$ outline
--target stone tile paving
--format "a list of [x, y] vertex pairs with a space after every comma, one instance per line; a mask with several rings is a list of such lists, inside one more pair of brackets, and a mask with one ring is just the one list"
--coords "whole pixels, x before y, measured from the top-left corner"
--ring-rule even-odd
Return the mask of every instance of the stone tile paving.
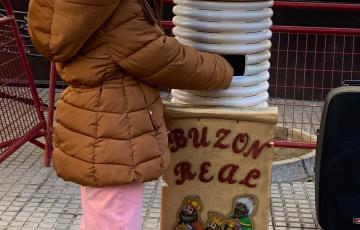
[[[58, 178], [52, 168], [47, 168], [43, 167], [42, 150], [28, 143], [21, 148], [0, 165], [0, 229], [79, 229], [79, 225], [81, 217], [81, 210], [78, 186], [72, 183], [65, 182]], [[271, 215], [269, 221], [271, 230], [294, 229], [317, 229], [315, 218], [314, 182], [296, 182], [294, 183], [284, 183], [272, 185]], [[164, 186], [164, 182], [160, 180], [146, 183], [144, 194], [143, 217], [143, 230], [159, 229], [160, 208], [161, 194], [161, 187]]]
[[[0, 229], [22, 229], [26, 230], [35, 229], [79, 229], [81, 214], [81, 207], [78, 186], [72, 183], [65, 182], [58, 178], [51, 167], [47, 168], [43, 167], [42, 150], [29, 143], [23, 146], [5, 161], [0, 166]], [[271, 200], [271, 211], [269, 221], [269, 230], [298, 229], [319, 229], [316, 223], [315, 212], [314, 182], [295, 182], [293, 183], [275, 183], [272, 185]], [[145, 185], [143, 210], [142, 214], [143, 218], [143, 230], [160, 229], [160, 215], [161, 189], [164, 184], [162, 180], [150, 182]], [[47, 103], [47, 89], [40, 89], [39, 94], [45, 103]], [[57, 97], [62, 90], [57, 90]]]

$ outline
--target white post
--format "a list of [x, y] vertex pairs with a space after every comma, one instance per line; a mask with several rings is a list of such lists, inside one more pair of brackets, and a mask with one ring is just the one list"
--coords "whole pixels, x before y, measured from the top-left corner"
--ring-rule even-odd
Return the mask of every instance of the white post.
[[273, 14], [272, 7], [274, 1], [236, 2], [203, 1], [183, 0], [175, 0], [176, 5], [173, 10], [176, 16], [172, 19], [175, 25], [173, 32], [176, 37], [181, 43], [189, 45], [199, 50], [203, 51], [216, 53], [224, 55], [245, 55], [245, 72], [243, 76], [234, 76], [233, 80], [229, 89], [213, 91], [172, 90], [173, 102], [196, 105], [220, 106], [243, 107], [267, 107], [268, 93], [268, 83], [270, 63], [270, 51], [271, 43], [269, 40], [272, 34], [270, 30], [272, 23], [271, 18]]

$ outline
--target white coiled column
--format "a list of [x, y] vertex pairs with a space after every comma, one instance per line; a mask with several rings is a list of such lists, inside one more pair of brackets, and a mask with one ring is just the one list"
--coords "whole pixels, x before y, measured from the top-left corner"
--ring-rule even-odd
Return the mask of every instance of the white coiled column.
[[267, 92], [269, 85], [267, 81], [269, 77], [270, 59], [270, 50], [271, 44], [270, 39], [272, 34], [270, 30], [272, 23], [271, 18], [273, 14], [272, 7], [274, 1], [240, 2], [224, 2], [189, 0], [173, 0], [177, 4], [173, 9], [175, 16], [173, 19], [175, 26], [172, 32], [181, 43], [192, 46], [198, 50], [226, 55], [245, 55], [245, 72], [243, 76], [234, 76], [230, 88], [225, 90], [207, 91], [181, 90], [172, 90], [172, 101], [175, 102], [196, 105], [248, 107], [259, 106], [266, 107], [268, 98]]

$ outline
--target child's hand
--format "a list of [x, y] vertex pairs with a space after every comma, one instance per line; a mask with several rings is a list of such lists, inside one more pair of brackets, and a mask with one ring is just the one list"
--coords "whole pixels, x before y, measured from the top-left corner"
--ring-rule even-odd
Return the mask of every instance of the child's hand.
[[245, 69], [245, 55], [222, 55], [229, 63], [233, 68], [234, 70], [234, 76], [243, 76]]

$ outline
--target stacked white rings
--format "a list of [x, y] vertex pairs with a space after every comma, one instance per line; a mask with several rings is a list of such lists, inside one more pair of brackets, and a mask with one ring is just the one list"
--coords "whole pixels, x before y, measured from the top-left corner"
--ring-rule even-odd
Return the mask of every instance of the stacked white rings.
[[224, 55], [245, 55], [245, 71], [243, 76], [234, 76], [230, 88], [225, 90], [207, 91], [181, 90], [172, 89], [172, 101], [174, 102], [197, 105], [245, 107], [252, 107], [257, 106], [264, 107], [268, 106], [267, 101], [269, 96], [267, 91], [269, 87], [267, 80], [269, 79], [270, 58], [271, 38], [272, 34], [270, 29], [272, 25], [271, 18], [273, 14], [272, 7], [274, 1], [242, 2], [224, 2], [189, 0], [174, 0], [176, 6], [172, 9], [176, 16], [172, 19], [175, 25], [173, 33], [178, 40], [183, 44], [189, 45], [199, 50]]

